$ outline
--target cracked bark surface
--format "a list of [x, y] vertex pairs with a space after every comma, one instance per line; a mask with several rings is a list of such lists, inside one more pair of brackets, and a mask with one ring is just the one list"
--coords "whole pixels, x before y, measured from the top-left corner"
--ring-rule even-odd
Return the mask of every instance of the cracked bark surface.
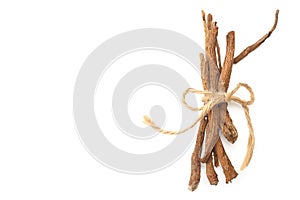
[[[199, 183], [201, 174], [201, 163], [206, 163], [206, 175], [211, 185], [218, 185], [218, 176], [215, 171], [214, 167], [221, 165], [227, 183], [231, 182], [238, 174], [234, 168], [226, 152], [218, 133], [221, 132], [229, 143], [234, 143], [238, 137], [237, 129], [235, 127], [227, 109], [227, 103], [222, 103], [213, 107], [204, 119], [200, 121], [200, 123], [196, 143], [191, 161], [191, 174], [189, 184], [189, 188], [192, 192], [196, 189]], [[229, 32], [226, 37], [226, 51], [223, 65], [221, 62], [220, 49], [217, 38], [218, 34], [217, 22], [213, 21], [213, 16], [210, 14], [206, 15], [202, 10], [202, 16], [205, 35], [205, 54], [200, 54], [200, 63], [202, 84], [204, 90], [214, 92], [227, 92], [229, 85], [233, 65], [236, 64], [257, 48], [270, 36], [277, 26], [279, 10], [277, 10], [275, 14], [275, 21], [271, 30], [256, 42], [243, 50], [238, 56], [234, 57], [235, 49], [235, 32], [233, 31]], [[201, 159], [203, 144], [205, 146], [203, 155]], [[205, 143], [203, 143], [205, 137]]]

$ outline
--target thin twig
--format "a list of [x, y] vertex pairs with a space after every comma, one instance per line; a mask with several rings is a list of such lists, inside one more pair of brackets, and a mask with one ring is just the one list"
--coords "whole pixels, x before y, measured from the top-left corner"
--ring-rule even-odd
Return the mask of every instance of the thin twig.
[[244, 58], [250, 53], [259, 47], [266, 39], [270, 37], [272, 33], [275, 29], [277, 25], [278, 21], [278, 18], [279, 10], [276, 10], [275, 16], [275, 20], [273, 26], [270, 31], [266, 34], [260, 39], [255, 43], [249, 46], [244, 50], [236, 57], [234, 59], [234, 64], [236, 64]]

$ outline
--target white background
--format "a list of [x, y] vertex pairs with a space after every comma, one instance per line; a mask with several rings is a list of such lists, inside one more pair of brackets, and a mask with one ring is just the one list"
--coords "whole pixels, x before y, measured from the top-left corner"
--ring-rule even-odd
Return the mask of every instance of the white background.
[[[0, 199], [173, 199], [187, 199], [220, 198], [229, 199], [282, 198], [295, 199], [299, 194], [298, 188], [299, 172], [299, 109], [297, 96], [299, 85], [299, 50], [298, 7], [295, 1], [237, 1], [153, 0], [149, 1], [133, 0], [111, 0], [107, 1], [53, 1], [46, 3], [39, 1], [1, 1], [0, 6], [0, 162]], [[101, 165], [89, 155], [82, 145], [76, 132], [72, 114], [72, 95], [76, 77], [84, 60], [97, 46], [114, 35], [134, 29], [143, 28], [160, 28], [169, 29], [183, 34], [202, 45], [204, 40], [201, 17], [201, 9], [212, 13], [218, 22], [220, 46], [224, 50], [226, 32], [236, 30], [236, 51], [239, 52], [245, 47], [258, 39], [269, 30], [273, 23], [275, 10], [280, 9], [279, 23], [276, 31], [261, 47], [236, 66], [232, 75], [231, 89], [238, 81], [248, 82], [253, 88], [257, 97], [255, 104], [250, 108], [257, 140], [253, 159], [249, 167], [245, 170], [230, 184], [225, 184], [221, 170], [218, 171], [220, 182], [218, 186], [210, 186], [203, 172], [199, 188], [193, 193], [187, 190], [190, 171], [190, 159], [192, 148], [175, 164], [160, 172], [144, 175], [131, 175], [118, 173]], [[233, 146], [225, 146], [237, 170], [242, 160], [233, 157], [235, 151], [244, 151], [248, 131], [244, 125], [243, 113], [237, 110], [233, 115], [235, 120], [241, 119], [241, 125], [236, 125], [239, 129], [241, 142]]]

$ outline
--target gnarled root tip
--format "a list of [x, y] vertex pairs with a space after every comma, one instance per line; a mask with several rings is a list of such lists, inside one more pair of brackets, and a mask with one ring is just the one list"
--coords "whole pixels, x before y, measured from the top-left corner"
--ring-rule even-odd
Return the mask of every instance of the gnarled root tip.
[[189, 185], [188, 190], [190, 190], [192, 192], [197, 189], [199, 183], [197, 183]]

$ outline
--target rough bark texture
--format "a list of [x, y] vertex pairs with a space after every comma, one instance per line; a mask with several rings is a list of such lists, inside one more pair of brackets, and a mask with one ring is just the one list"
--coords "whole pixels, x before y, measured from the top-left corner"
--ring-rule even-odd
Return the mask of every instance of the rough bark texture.
[[[189, 190], [194, 191], [197, 187], [200, 180], [201, 166], [201, 162], [206, 164], [206, 175], [211, 185], [218, 185], [218, 176], [215, 171], [214, 167], [218, 167], [220, 163], [226, 178], [226, 183], [231, 182], [238, 174], [235, 170], [229, 158], [226, 153], [219, 135], [220, 130], [230, 143], [234, 143], [238, 137], [238, 133], [235, 127], [227, 109], [227, 103], [222, 103], [213, 107], [204, 119], [200, 121], [200, 123], [196, 143], [191, 161], [191, 174], [189, 184]], [[273, 26], [270, 31], [255, 43], [249, 46], [236, 57], [234, 57], [235, 47], [235, 35], [234, 31], [228, 32], [226, 39], [227, 43], [225, 56], [223, 64], [221, 64], [220, 48], [217, 40], [218, 30], [217, 23], [213, 21], [213, 18], [211, 14], [206, 15], [202, 10], [202, 15], [205, 34], [205, 55], [201, 53], [200, 58], [201, 76], [203, 88], [204, 90], [212, 92], [227, 92], [229, 85], [233, 64], [236, 64], [261, 45], [272, 33], [275, 29], [278, 21], [278, 15], [279, 11], [277, 9], [275, 16], [275, 21]], [[201, 159], [202, 147], [204, 139], [205, 137], [205, 147], [203, 156]], [[206, 96], [202, 99], [205, 105], [208, 101], [210, 96]]]
[[[207, 23], [205, 19], [205, 15], [203, 12], [203, 18], [205, 34], [206, 39], [205, 42], [205, 48], [206, 58], [208, 65], [206, 70], [209, 72], [209, 87], [203, 89], [208, 90], [215, 92], [223, 92], [228, 88], [232, 66], [232, 62], [230, 62], [230, 59], [233, 60], [234, 48], [234, 32], [230, 32], [227, 36], [227, 46], [225, 58], [224, 63], [222, 69], [218, 68], [216, 56], [218, 52], [217, 42], [218, 28], [213, 20], [212, 16], [209, 14], [207, 17]], [[218, 184], [217, 177], [213, 168], [212, 157], [212, 151], [215, 146], [217, 142], [222, 144], [219, 138], [220, 122], [224, 122], [224, 117], [226, 120], [226, 114], [227, 104], [222, 104], [214, 107], [210, 113], [208, 119], [208, 127], [206, 130], [205, 152], [201, 162], [206, 162], [208, 171], [207, 174], [209, 180], [211, 184]], [[230, 163], [230, 161], [223, 147], [221, 150], [216, 148], [216, 156], [221, 164]], [[228, 165], [228, 167], [223, 169], [227, 170], [226, 173], [236, 172], [233, 167]]]
[[229, 114], [228, 110], [227, 109], [226, 114], [223, 127], [222, 128], [222, 132], [225, 137], [229, 142], [233, 144], [237, 139], [238, 137], [238, 133], [234, 125], [233, 124], [232, 120]]
[[191, 174], [189, 184], [189, 190], [194, 191], [197, 187], [199, 183], [201, 174], [201, 166], [200, 157], [202, 149], [203, 139], [204, 141], [204, 135], [205, 129], [207, 125], [207, 120], [206, 118], [200, 121], [200, 125], [198, 131], [195, 148], [194, 149], [191, 160]]
[[206, 164], [206, 174], [209, 181], [211, 185], [217, 185], [218, 183], [218, 176], [215, 171], [214, 168], [212, 155], [210, 155], [208, 160]]
[[226, 178], [226, 183], [231, 182], [231, 180], [235, 178], [238, 174], [235, 170], [225, 151], [222, 143], [220, 139], [219, 139], [215, 147], [217, 152], [218, 156], [219, 159], [224, 173]]
[[[204, 89], [214, 92], [218, 92], [218, 85], [220, 74], [219, 69], [217, 65], [216, 46], [217, 42], [218, 28], [213, 20], [212, 15], [208, 14], [206, 21], [204, 12], [203, 19], [205, 35], [205, 58], [207, 67], [209, 71], [209, 87]], [[208, 132], [205, 136], [205, 150], [204, 155], [202, 159], [203, 162], [206, 162], [210, 156], [212, 150], [218, 139], [219, 135], [219, 128], [220, 114], [218, 106], [214, 106], [209, 114], [209, 118], [207, 132]]]

